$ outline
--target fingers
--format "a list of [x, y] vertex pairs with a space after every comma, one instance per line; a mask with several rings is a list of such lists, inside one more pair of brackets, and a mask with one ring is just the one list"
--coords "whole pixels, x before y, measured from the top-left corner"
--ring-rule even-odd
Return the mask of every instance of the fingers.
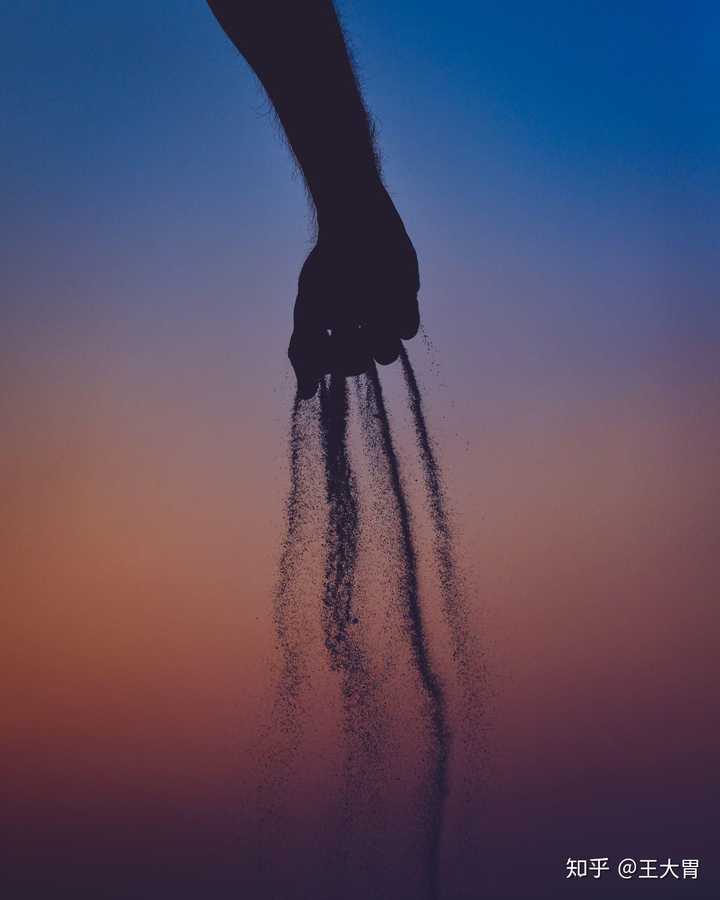
[[315, 378], [311, 376], [302, 378], [298, 375], [297, 384], [297, 393], [300, 400], [310, 400], [317, 392], [318, 387], [320, 383], [320, 379]]
[[420, 321], [419, 308], [417, 294], [405, 298], [399, 305], [396, 325], [399, 336], [402, 340], [409, 340], [416, 336], [419, 329]]
[[400, 339], [397, 333], [376, 327], [371, 330], [369, 341], [372, 356], [376, 362], [382, 365], [388, 365], [394, 362], [398, 359], [400, 353], [401, 347]]
[[320, 379], [327, 370], [326, 366], [329, 355], [329, 339], [327, 333], [321, 329], [305, 327], [301, 325], [296, 325], [290, 340], [288, 355], [297, 379], [298, 396], [304, 400], [312, 398], [316, 393]]
[[396, 361], [401, 351], [401, 340], [409, 340], [417, 334], [420, 322], [417, 296], [414, 292], [400, 297], [396, 296], [384, 304], [380, 303], [372, 310], [372, 320], [369, 326], [369, 340], [372, 356], [380, 365], [387, 365]]
[[357, 326], [340, 326], [333, 331], [330, 340], [332, 357], [330, 369], [347, 377], [362, 374], [370, 368], [371, 356], [367, 330]]
[[408, 340], [417, 333], [419, 326], [419, 315], [417, 298], [413, 297], [376, 317], [376, 321], [363, 326], [344, 322], [336, 325], [332, 330], [321, 327], [317, 321], [309, 321], [297, 315], [288, 353], [297, 378], [299, 399], [311, 399], [316, 393], [321, 379], [326, 374], [335, 373], [348, 377], [367, 372], [375, 360], [380, 365], [389, 365], [397, 360], [401, 351], [401, 339]]
[[387, 341], [390, 334], [401, 340], [410, 340], [419, 332], [420, 318], [418, 299], [416, 292], [390, 292], [384, 291], [368, 311], [371, 325], [375, 333], [374, 341], [380, 340]]

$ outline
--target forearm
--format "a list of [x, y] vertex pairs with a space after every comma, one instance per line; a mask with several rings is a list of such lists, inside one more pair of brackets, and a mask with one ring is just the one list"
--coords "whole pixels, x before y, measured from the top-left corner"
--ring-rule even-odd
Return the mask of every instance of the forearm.
[[225, 31], [256, 73], [273, 104], [304, 175], [321, 221], [332, 216], [336, 207], [367, 190], [369, 185], [379, 182], [379, 173], [373, 143], [371, 126], [359, 91], [340, 26], [331, 0], [208, 0], [211, 9]]

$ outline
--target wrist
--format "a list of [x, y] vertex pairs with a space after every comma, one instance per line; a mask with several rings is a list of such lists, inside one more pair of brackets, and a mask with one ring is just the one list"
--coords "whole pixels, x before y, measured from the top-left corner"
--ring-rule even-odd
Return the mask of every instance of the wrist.
[[374, 166], [365, 170], [359, 169], [354, 170], [332, 184], [328, 184], [322, 191], [312, 193], [317, 216], [318, 229], [320, 233], [329, 233], [339, 230], [345, 231], [356, 228], [363, 229], [380, 215], [386, 215], [390, 209], [395, 209], [383, 184], [378, 170]]

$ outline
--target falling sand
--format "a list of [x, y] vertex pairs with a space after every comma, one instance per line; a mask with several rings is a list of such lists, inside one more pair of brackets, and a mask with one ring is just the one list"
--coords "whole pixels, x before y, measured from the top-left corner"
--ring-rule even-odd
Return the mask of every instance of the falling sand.
[[[281, 665], [274, 721], [285, 738], [285, 754], [276, 754], [268, 765], [276, 767], [273, 778], [284, 780], [280, 771], [299, 742], [303, 712], [300, 697], [306, 670], [297, 577], [306, 539], [301, 536], [309, 521], [315, 522], [311, 498], [317, 493], [308, 485], [314, 433], [318, 427], [325, 482], [326, 526], [324, 544], [325, 557], [321, 609], [323, 636], [330, 668], [340, 674], [346, 746], [345, 785], [345, 818], [351, 820], [354, 806], [367, 785], [382, 778], [386, 713], [369, 662], [369, 646], [356, 578], [362, 524], [359, 491], [348, 448], [349, 396], [345, 378], [334, 375], [321, 381], [318, 401], [294, 401], [290, 430], [290, 488], [286, 506], [286, 533], [281, 552], [274, 616]], [[425, 781], [417, 817], [423, 831], [423, 880], [431, 898], [439, 897], [439, 865], [450, 756], [450, 733], [443, 685], [433, 666], [418, 584], [418, 560], [413, 530], [413, 521], [377, 368], [373, 365], [368, 374], [355, 379], [362, 433], [374, 486], [382, 491], [391, 539], [385, 553], [394, 572], [403, 639], [408, 649], [425, 727]], [[441, 588], [443, 616], [449, 628], [459, 680], [466, 688], [472, 683], [470, 658], [467, 651], [467, 618], [457, 571], [441, 473], [425, 421], [421, 393], [410, 360], [403, 348], [401, 361], [432, 526], [435, 567]]]
[[360, 519], [356, 480], [351, 467], [347, 443], [348, 429], [348, 388], [344, 377], [332, 375], [327, 386], [324, 380], [320, 386], [320, 413], [321, 445], [325, 474], [327, 517], [325, 545], [325, 567], [321, 617], [325, 644], [331, 668], [341, 674], [344, 721], [343, 726], [347, 744], [343, 834], [350, 834], [353, 819], [364, 799], [366, 805], [379, 804], [384, 772], [383, 747], [385, 732], [384, 707], [369, 665], [365, 637], [365, 618], [360, 608], [356, 580]]

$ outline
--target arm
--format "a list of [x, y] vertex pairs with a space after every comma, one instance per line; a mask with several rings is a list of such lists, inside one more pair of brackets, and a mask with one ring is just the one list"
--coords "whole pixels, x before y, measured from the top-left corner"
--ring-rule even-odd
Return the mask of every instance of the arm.
[[351, 374], [368, 369], [372, 357], [383, 363], [397, 359], [400, 337], [411, 337], [417, 330], [417, 259], [403, 224], [381, 181], [370, 124], [331, 0], [208, 0], [215, 17], [259, 77], [275, 109], [303, 174], [317, 211], [318, 240], [301, 270], [290, 354], [303, 396], [314, 394], [319, 376], [330, 370]]
[[278, 115], [294, 154], [303, 172], [321, 224], [345, 194], [378, 184], [379, 175], [368, 117], [359, 92], [340, 27], [331, 0], [209, 0], [209, 5], [224, 30], [252, 67], [263, 85]]

